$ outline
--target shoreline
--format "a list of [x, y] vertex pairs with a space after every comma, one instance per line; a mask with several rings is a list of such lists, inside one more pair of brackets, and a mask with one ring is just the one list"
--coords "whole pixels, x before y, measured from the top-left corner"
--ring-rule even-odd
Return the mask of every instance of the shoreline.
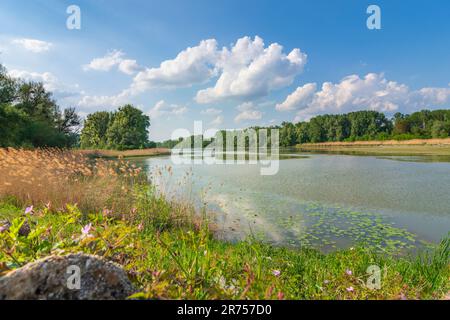
[[151, 148], [147, 149], [141, 149], [125, 150], [121, 151], [117, 150], [103, 150], [99, 149], [87, 150], [86, 149], [82, 150], [77, 150], [77, 152], [90, 156], [97, 157], [113, 158], [122, 157], [130, 158], [131, 157], [148, 157], [166, 155], [170, 155], [171, 153], [170, 149], [164, 148]]
[[442, 156], [450, 156], [450, 138], [445, 139], [418, 139], [399, 141], [395, 140], [377, 141], [335, 142], [311, 143], [295, 145], [295, 148], [301, 151], [305, 151], [328, 152], [364, 154], [389, 155], [419, 155]]

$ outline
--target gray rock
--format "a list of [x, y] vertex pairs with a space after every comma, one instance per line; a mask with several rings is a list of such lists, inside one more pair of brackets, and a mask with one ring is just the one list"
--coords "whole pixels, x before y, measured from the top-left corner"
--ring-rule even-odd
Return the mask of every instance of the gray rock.
[[[125, 272], [119, 265], [107, 261], [100, 257], [92, 255], [80, 254], [71, 254], [64, 256], [51, 256], [28, 264], [18, 269], [12, 271], [0, 278], [0, 300], [28, 299], [83, 300], [87, 299], [98, 300], [124, 299], [135, 292], [133, 287]], [[80, 278], [76, 278], [76, 271], [79, 271]]]

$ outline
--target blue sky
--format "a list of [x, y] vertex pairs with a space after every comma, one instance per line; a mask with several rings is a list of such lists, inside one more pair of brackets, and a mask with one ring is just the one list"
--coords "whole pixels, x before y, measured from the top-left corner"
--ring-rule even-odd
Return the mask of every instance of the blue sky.
[[[152, 140], [168, 139], [176, 128], [193, 129], [193, 120], [202, 120], [205, 128], [235, 128], [257, 125], [279, 124], [283, 121], [306, 120], [317, 114], [346, 112], [364, 109], [378, 110], [391, 114], [395, 112], [410, 112], [424, 108], [450, 108], [450, 2], [444, 0], [422, 1], [366, 1], [362, 0], [332, 1], [198, 1], [65, 1], [47, 0], [43, 1], [3, 0], [0, 4], [0, 63], [4, 64], [12, 75], [42, 81], [62, 106], [75, 106], [82, 115], [99, 110], [112, 110], [125, 103], [132, 103], [150, 115], [152, 124], [150, 134]], [[81, 8], [81, 30], [66, 29], [66, 8], [73, 3]], [[381, 30], [369, 30], [366, 26], [367, 8], [372, 3], [381, 8]]]

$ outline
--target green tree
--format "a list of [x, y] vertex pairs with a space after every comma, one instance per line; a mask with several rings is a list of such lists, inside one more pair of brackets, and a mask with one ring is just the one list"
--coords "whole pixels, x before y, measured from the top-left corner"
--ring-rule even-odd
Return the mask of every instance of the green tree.
[[0, 146], [29, 146], [41, 147], [45, 146], [64, 147], [72, 146], [77, 140], [77, 129], [80, 123], [80, 119], [73, 108], [66, 109], [62, 112], [52, 97], [51, 92], [46, 91], [42, 83], [36, 82], [25, 82], [19, 79], [15, 79], [9, 76], [4, 67], [0, 64]]
[[107, 134], [108, 129], [110, 125], [113, 114], [109, 112], [104, 111], [100, 111], [88, 115], [84, 122], [84, 125], [82, 130], [80, 139], [82, 148], [95, 148], [104, 149], [108, 147]]
[[141, 111], [133, 106], [128, 104], [120, 108], [114, 115], [109, 126], [106, 134], [109, 147], [115, 148], [120, 150], [127, 149], [133, 149], [144, 148], [148, 142], [148, 129], [150, 125], [150, 118]]

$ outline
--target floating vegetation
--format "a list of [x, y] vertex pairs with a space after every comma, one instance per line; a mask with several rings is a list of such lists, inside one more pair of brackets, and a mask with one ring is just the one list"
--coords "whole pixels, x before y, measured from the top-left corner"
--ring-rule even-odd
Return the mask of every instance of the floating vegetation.
[[395, 224], [379, 214], [350, 210], [339, 207], [329, 207], [316, 203], [308, 203], [298, 215], [286, 217], [277, 217], [275, 223], [282, 228], [283, 228], [287, 237], [286, 242], [293, 246], [314, 247], [325, 251], [329, 251], [338, 247], [347, 247], [358, 245], [374, 249], [380, 252], [392, 254], [398, 254], [407, 250], [411, 250], [424, 243], [418, 240], [416, 235], [410, 232], [405, 229], [396, 227]]

